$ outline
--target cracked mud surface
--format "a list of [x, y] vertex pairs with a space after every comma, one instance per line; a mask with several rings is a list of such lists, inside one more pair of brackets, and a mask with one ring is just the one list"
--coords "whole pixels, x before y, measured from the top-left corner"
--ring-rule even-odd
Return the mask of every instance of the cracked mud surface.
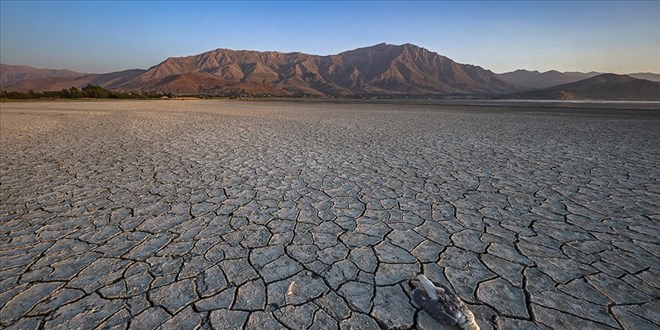
[[515, 109], [485, 107], [194, 101], [2, 103], [0, 114], [0, 327], [12, 329], [122, 328], [201, 329], [316, 329], [443, 328], [412, 304], [404, 281], [420, 272], [454, 289], [472, 308], [482, 329], [586, 328], [649, 329], [660, 327], [660, 114], [645, 112]]

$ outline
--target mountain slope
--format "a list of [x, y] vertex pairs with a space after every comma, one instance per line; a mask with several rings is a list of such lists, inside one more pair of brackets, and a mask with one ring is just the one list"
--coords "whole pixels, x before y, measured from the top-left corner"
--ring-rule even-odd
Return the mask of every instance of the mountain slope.
[[144, 72], [144, 70], [135, 69], [103, 74], [86, 74], [75, 76], [54, 77], [32, 78], [18, 81], [8, 86], [1, 85], [0, 89], [7, 90], [24, 91], [33, 90], [42, 91], [49, 90], [54, 91], [63, 89], [67, 89], [71, 87], [81, 88], [90, 84], [101, 86], [111, 89], [115, 89], [127, 81]]
[[586, 73], [576, 72], [561, 72], [554, 70], [544, 72], [523, 70], [521, 69], [512, 72], [497, 74], [499, 78], [510, 83], [521, 86], [529, 90], [542, 89], [578, 81], [599, 75], [601, 73], [593, 72]]
[[658, 82], [660, 82], [660, 74], [646, 72], [644, 73], [635, 73], [627, 74], [630, 76], [635, 78], [648, 80]]
[[216, 95], [231, 92], [279, 95], [402, 95], [501, 94], [524, 90], [519, 87], [501, 80], [492, 72], [476, 66], [457, 63], [448, 58], [412, 44], [392, 45], [384, 43], [327, 56], [311, 55], [297, 52], [291, 53], [248, 51], [238, 51], [227, 49], [218, 49], [196, 55], [170, 58], [146, 70], [130, 70], [106, 74], [25, 74], [21, 76], [13, 74], [10, 81], [0, 84], [0, 88], [12, 90], [55, 90], [92, 84], [123, 91], [152, 91], [179, 94], [199, 94]]
[[[297, 53], [242, 51], [219, 49], [193, 56], [170, 58], [116, 88], [125, 89], [143, 89], [184, 94], [206, 93], [211, 94], [232, 85], [250, 82], [244, 89], [249, 93], [255, 89], [266, 90], [282, 95], [301, 94], [324, 95], [371, 94], [495, 94], [522, 90], [517, 86], [502, 81], [491, 72], [476, 66], [459, 64], [441, 55], [410, 44], [400, 45], [380, 44], [345, 52], [336, 55], [322, 56]], [[187, 78], [186, 82], [164, 79], [174, 76]], [[190, 75], [197, 72], [205, 75]]]
[[[616, 99], [645, 100], [657, 98], [656, 87], [652, 82], [639, 82], [633, 77], [612, 75], [599, 76], [594, 72], [588, 73], [551, 71], [543, 72], [522, 70], [501, 74], [495, 74], [478, 66], [458, 63], [444, 56], [411, 44], [397, 45], [381, 44], [343, 52], [335, 55], [321, 56], [296, 52], [290, 53], [219, 49], [192, 56], [172, 57], [146, 70], [137, 69], [103, 74], [84, 74], [66, 70], [37, 69], [24, 66], [1, 65], [0, 89], [21, 91], [34, 90], [55, 90], [92, 84], [119, 91], [145, 91], [167, 93], [178, 95], [210, 95], [249, 94], [290, 96], [295, 95], [323, 96], [366, 95], [420, 96], [433, 95], [445, 96], [462, 95], [499, 97], [503, 95], [517, 98], [578, 99]], [[639, 73], [640, 77], [657, 78], [657, 74]]]
[[631, 77], [626, 75], [606, 74], [602, 74], [597, 76], [571, 83], [540, 90], [508, 95], [504, 98], [533, 99], [562, 100], [601, 100], [624, 101], [660, 101], [660, 82], [655, 82]]
[[64, 69], [60, 70], [48, 69], [40, 69], [23, 65], [10, 65], [0, 64], [0, 88], [9, 88], [14, 85], [23, 81], [30, 80], [43, 80], [55, 78], [76, 78], [85, 74]]

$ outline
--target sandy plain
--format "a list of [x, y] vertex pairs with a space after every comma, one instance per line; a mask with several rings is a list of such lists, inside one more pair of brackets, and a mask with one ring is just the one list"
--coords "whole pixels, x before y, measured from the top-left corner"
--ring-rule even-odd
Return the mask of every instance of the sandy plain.
[[100, 328], [307, 329], [444, 328], [411, 303], [405, 281], [419, 272], [454, 289], [472, 308], [482, 329], [609, 329], [652, 329], [660, 327], [660, 111], [611, 106], [519, 104], [509, 105], [265, 102], [156, 100], [152, 101], [0, 103], [0, 326], [17, 329]]

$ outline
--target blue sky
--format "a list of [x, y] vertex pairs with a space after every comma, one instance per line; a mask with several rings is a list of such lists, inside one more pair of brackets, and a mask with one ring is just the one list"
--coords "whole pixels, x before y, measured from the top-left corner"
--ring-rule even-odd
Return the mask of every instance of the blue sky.
[[449, 57], [458, 62], [478, 65], [496, 72], [506, 72], [520, 68], [532, 70], [593, 71], [622, 73], [641, 72], [660, 73], [660, 1], [555, 1], [543, 2], [521, 1], [514, 2], [492, 1], [457, 2], [361, 1], [308, 2], [304, 1], [275, 2], [155, 1], [46, 1], [34, 2], [1, 0], [0, 5], [0, 62], [7, 64], [22, 64], [45, 68], [66, 68], [82, 72], [107, 72], [133, 68], [147, 68], [169, 57], [197, 54], [217, 48], [292, 51], [326, 55], [384, 42], [392, 44], [412, 43]]

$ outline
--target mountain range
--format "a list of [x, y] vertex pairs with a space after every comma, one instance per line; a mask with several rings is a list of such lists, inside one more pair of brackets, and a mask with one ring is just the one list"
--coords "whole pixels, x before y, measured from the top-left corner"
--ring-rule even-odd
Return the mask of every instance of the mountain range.
[[[498, 77], [510, 83], [518, 85], [530, 89], [542, 89], [575, 82], [597, 76], [606, 73], [598, 72], [591, 72], [587, 73], [577, 72], [561, 72], [554, 70], [544, 72], [524, 70], [520, 69], [515, 71], [506, 73], [498, 74]], [[660, 74], [646, 73], [632, 73], [627, 75], [634, 78], [660, 82]]]
[[[594, 93], [582, 95], [580, 91], [569, 93], [547, 93], [542, 95], [579, 99], [592, 97], [597, 94], [612, 100], [612, 93], [617, 94], [617, 90], [609, 90], [610, 83], [623, 92], [640, 84], [637, 80], [651, 83], [644, 91], [652, 92], [658, 89], [659, 83], [627, 76], [605, 75], [593, 72], [587, 73], [549, 71], [545, 72], [519, 70], [509, 73], [497, 74], [478, 66], [458, 63], [444, 56], [411, 44], [397, 45], [381, 44], [325, 56], [313, 55], [296, 52], [286, 53], [271, 51], [264, 52], [244, 50], [217, 49], [197, 55], [182, 57], [172, 57], [146, 70], [137, 69], [101, 74], [87, 74], [64, 70], [37, 69], [25, 66], [0, 65], [0, 89], [14, 91], [41, 90], [55, 90], [92, 84], [119, 91], [145, 91], [167, 93], [178, 95], [217, 95], [240, 94], [284, 96], [343, 96], [354, 95], [377, 96], [459, 96], [499, 97], [510, 95], [514, 97], [533, 96], [530, 91], [554, 88], [586, 79], [601, 77], [600, 82], [592, 87], [609, 91], [602, 93]], [[643, 79], [660, 79], [660, 74], [640, 74]], [[648, 99], [654, 97], [637, 93], [633, 97]], [[626, 99], [626, 95], [615, 95], [613, 99]], [[622, 80], [617, 77], [628, 77]]]
[[512, 94], [507, 94], [505, 98], [522, 99], [555, 100], [581, 100], [585, 99], [592, 100], [633, 101], [660, 101], [660, 82], [656, 82], [632, 77], [628, 75], [604, 74], [600, 74], [586, 79], [538, 90]]

